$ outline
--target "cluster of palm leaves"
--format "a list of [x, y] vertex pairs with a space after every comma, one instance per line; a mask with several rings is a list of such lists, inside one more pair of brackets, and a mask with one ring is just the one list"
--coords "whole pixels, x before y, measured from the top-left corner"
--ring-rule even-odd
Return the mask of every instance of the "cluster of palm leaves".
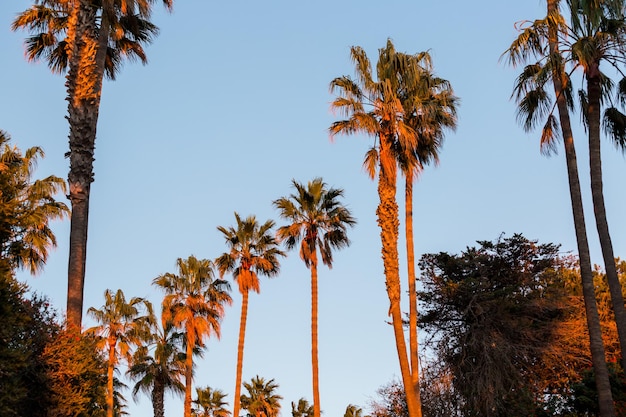
[[[570, 115], [576, 108], [573, 77], [581, 72], [583, 82], [577, 93], [583, 124], [588, 136], [589, 165], [591, 181], [591, 191], [595, 220], [612, 301], [621, 347], [626, 346], [626, 311], [616, 268], [615, 258], [606, 213], [602, 186], [601, 141], [601, 126], [617, 146], [624, 150], [626, 145], [626, 116], [621, 110], [625, 102], [626, 78], [622, 70], [626, 60], [626, 3], [619, 0], [547, 0], [547, 17], [530, 22], [520, 23], [520, 35], [505, 53], [513, 65], [526, 64], [522, 73], [517, 80], [513, 95], [518, 103], [518, 117], [527, 131], [542, 125], [541, 150], [548, 154], [555, 152], [558, 138], [564, 143], [573, 216], [577, 240], [593, 364], [599, 395], [600, 415], [605, 416], [615, 415], [594, 289], [588, 240]], [[616, 84], [609, 74], [600, 69], [601, 64], [608, 65], [620, 79]], [[622, 367], [626, 370], [626, 356], [622, 354]], [[554, 95], [548, 92], [551, 85]]]
[[[207, 415], [223, 417], [231, 413], [225, 409], [224, 393], [209, 388], [197, 388], [197, 400], [192, 400], [194, 357], [202, 354], [206, 338], [213, 336], [220, 337], [221, 323], [227, 305], [232, 302], [229, 283], [222, 277], [230, 272], [242, 295], [242, 301], [233, 416], [239, 416], [240, 407], [246, 410], [251, 417], [277, 417], [281, 397], [274, 393], [278, 385], [272, 380], [266, 381], [258, 376], [249, 383], [242, 383], [249, 395], [241, 395], [244, 343], [250, 291], [260, 292], [259, 276], [276, 276], [280, 269], [279, 258], [286, 255], [279, 246], [282, 241], [288, 250], [299, 246], [301, 259], [311, 271], [312, 305], [312, 371], [314, 383], [314, 410], [320, 410], [319, 399], [317, 344], [317, 274], [318, 252], [325, 266], [332, 267], [332, 250], [348, 246], [347, 229], [356, 223], [349, 210], [338, 199], [343, 196], [343, 190], [330, 187], [319, 177], [304, 185], [293, 180], [295, 193], [275, 200], [274, 205], [288, 223], [274, 231], [275, 221], [269, 220], [260, 224], [253, 215], [243, 218], [235, 212], [236, 226], [218, 227], [229, 250], [212, 261], [191, 256], [177, 259], [177, 273], [166, 273], [155, 278], [152, 283], [164, 291], [161, 319], [156, 319], [151, 303], [141, 298], [132, 298], [128, 303], [121, 289], [114, 294], [108, 289], [105, 293], [105, 304], [101, 309], [89, 308], [88, 313], [100, 324], [86, 331], [99, 337], [101, 348], [108, 358], [108, 394], [107, 413], [112, 417], [115, 406], [114, 371], [120, 359], [124, 357], [129, 365], [128, 374], [136, 383], [133, 389], [134, 397], [141, 391], [151, 395], [155, 417], [164, 416], [164, 395], [167, 390], [184, 395], [184, 416]], [[192, 402], [200, 408], [192, 408]]]

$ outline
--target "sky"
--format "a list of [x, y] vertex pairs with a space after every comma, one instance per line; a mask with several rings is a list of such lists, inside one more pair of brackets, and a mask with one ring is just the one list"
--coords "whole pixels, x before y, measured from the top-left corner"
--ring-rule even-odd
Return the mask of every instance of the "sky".
[[[355, 74], [349, 55], [350, 46], [362, 46], [373, 63], [389, 38], [401, 53], [431, 52], [436, 75], [449, 80], [460, 101], [457, 130], [447, 134], [438, 166], [427, 167], [414, 187], [415, 254], [441, 252], [458, 253], [479, 240], [495, 240], [502, 234], [523, 233], [527, 238], [560, 244], [564, 254], [576, 249], [563, 151], [549, 159], [539, 153], [539, 132], [525, 133], [516, 121], [515, 104], [510, 98], [518, 68], [512, 68], [499, 58], [516, 37], [515, 21], [544, 17], [544, 0], [424, 1], [321, 0], [314, 2], [271, 0], [267, 2], [178, 0], [169, 14], [157, 3], [153, 19], [161, 33], [147, 49], [149, 64], [127, 63], [114, 82], [104, 82], [98, 129], [91, 200], [84, 309], [103, 306], [105, 289], [122, 289], [128, 298], [138, 296], [159, 304], [163, 294], [150, 283], [160, 274], [175, 271], [176, 259], [190, 256], [213, 259], [228, 249], [217, 227], [235, 225], [234, 213], [281, 222], [271, 202], [292, 192], [291, 180], [305, 183], [319, 176], [330, 186], [344, 189], [344, 201], [359, 223], [349, 231], [351, 246], [335, 253], [333, 269], [319, 268], [319, 340], [321, 405], [324, 416], [342, 416], [348, 403], [366, 408], [380, 387], [400, 375], [388, 308], [375, 212], [378, 199], [375, 184], [362, 169], [363, 158], [373, 139], [363, 136], [328, 137], [328, 127], [341, 116], [331, 113], [329, 83], [335, 77]], [[284, 417], [290, 415], [290, 403], [302, 397], [312, 401], [310, 353], [310, 273], [294, 251], [283, 261], [279, 277], [261, 280], [261, 292], [250, 297], [243, 372], [244, 382], [257, 375], [278, 382]], [[67, 176], [69, 162], [63, 157], [68, 149], [64, 77], [50, 73], [45, 63], [28, 63], [24, 57], [24, 32], [10, 32], [10, 22], [33, 2], [18, 0], [0, 2], [0, 42], [3, 60], [0, 72], [0, 126], [20, 149], [41, 145], [46, 153], [34, 176]], [[197, 361], [195, 385], [223, 389], [232, 405], [241, 297], [233, 284], [233, 303], [226, 311], [219, 338], [210, 338], [203, 358]], [[616, 256], [626, 257], [623, 180], [626, 172], [625, 157], [607, 141], [603, 142], [604, 193]], [[69, 220], [53, 224], [58, 243], [41, 275], [18, 274], [36, 292], [47, 295], [63, 315], [66, 303]], [[590, 200], [585, 131], [575, 132], [593, 263], [602, 263]], [[134, 417], [152, 416], [149, 398], [141, 395], [135, 403], [128, 392], [128, 412]], [[182, 398], [166, 398], [166, 415], [182, 414]], [[86, 316], [85, 327], [95, 324]]]

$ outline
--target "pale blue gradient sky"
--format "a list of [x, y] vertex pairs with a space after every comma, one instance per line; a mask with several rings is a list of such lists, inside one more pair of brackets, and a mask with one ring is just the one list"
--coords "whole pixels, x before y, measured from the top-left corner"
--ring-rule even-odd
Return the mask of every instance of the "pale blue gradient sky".
[[[335, 255], [334, 269], [320, 268], [320, 378], [323, 415], [340, 417], [349, 403], [366, 406], [378, 387], [400, 374], [392, 332], [387, 320], [388, 301], [385, 291], [375, 210], [377, 203], [376, 186], [360, 168], [371, 138], [341, 136], [331, 143], [326, 130], [336, 118], [329, 110], [329, 83], [334, 77], [354, 74], [348, 48], [359, 44], [375, 63], [378, 49], [391, 37], [398, 51], [413, 53], [430, 50], [437, 75], [449, 80], [461, 100], [457, 132], [447, 135], [439, 167], [429, 167], [415, 187], [415, 237], [417, 254], [441, 251], [457, 252], [477, 241], [519, 232], [539, 241], [561, 243], [564, 252], [576, 249], [563, 155], [547, 158], [539, 154], [538, 133], [525, 134], [515, 121], [515, 105], [509, 99], [517, 72], [498, 59], [515, 37], [514, 22], [543, 16], [544, 1], [403, 1], [223, 2], [179, 0], [170, 16], [157, 6], [154, 21], [162, 32], [148, 51], [149, 66], [128, 63], [115, 81], [105, 83], [101, 107], [91, 204], [85, 306], [102, 306], [104, 290], [122, 288], [127, 296], [143, 296], [158, 304], [162, 296], [150, 283], [159, 274], [175, 271], [176, 257], [214, 258], [227, 249], [216, 227], [233, 225], [235, 210], [243, 216], [255, 214], [260, 221], [278, 217], [270, 202], [291, 192], [291, 178], [304, 182], [320, 176], [332, 186], [345, 189], [345, 201], [359, 222], [349, 234], [353, 245]], [[278, 277], [262, 282], [261, 295], [251, 295], [243, 376], [245, 381], [256, 375], [277, 380], [283, 398], [283, 417], [290, 416], [290, 402], [305, 397], [311, 401], [309, 272], [295, 253], [289, 254]], [[21, 149], [40, 144], [47, 153], [36, 174], [67, 177], [67, 127], [64, 78], [50, 73], [44, 63], [30, 64], [24, 60], [23, 33], [10, 33], [9, 22], [32, 2], [17, 0], [0, 3], [0, 44], [2, 48], [0, 125]], [[196, 385], [223, 389], [233, 401], [240, 298], [234, 285], [233, 302], [223, 322], [221, 340], [211, 340], [196, 372]], [[605, 195], [616, 255], [626, 256], [623, 181], [626, 167], [624, 157], [604, 142]], [[40, 277], [19, 276], [35, 289], [49, 296], [60, 311], [65, 308], [69, 222], [55, 224], [59, 245]], [[591, 211], [584, 136], [579, 129], [578, 150], [594, 262], [601, 262]], [[128, 396], [131, 417], [151, 417], [151, 404], [146, 396], [136, 403]], [[181, 415], [182, 399], [167, 399], [168, 415]]]

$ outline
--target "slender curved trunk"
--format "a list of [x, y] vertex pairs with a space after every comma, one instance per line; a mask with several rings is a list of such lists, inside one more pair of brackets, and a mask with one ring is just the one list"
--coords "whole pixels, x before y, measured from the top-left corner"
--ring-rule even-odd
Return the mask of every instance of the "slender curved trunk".
[[320, 417], [321, 411], [319, 389], [319, 372], [318, 349], [318, 284], [317, 261], [317, 249], [312, 253], [311, 260], [311, 338], [312, 368], [313, 405], [314, 407], [314, 417]]
[[107, 392], [106, 403], [107, 409], [106, 411], [107, 417], [113, 417], [114, 405], [114, 373], [115, 355], [116, 339], [110, 337], [108, 341], [109, 352], [108, 353], [107, 382]]
[[408, 286], [409, 298], [409, 337], [410, 363], [412, 383], [412, 387], [415, 393], [415, 397], [417, 401], [418, 417], [421, 417], [421, 403], [419, 375], [418, 332], [417, 328], [418, 318], [415, 263], [413, 225], [413, 188], [412, 173], [408, 173], [405, 177], [405, 229], [406, 241], [407, 263]]
[[184, 410], [184, 417], [191, 417], [192, 388], [193, 368], [193, 349], [195, 344], [195, 340], [190, 340], [191, 333], [189, 328], [189, 324], [187, 324], [186, 356], [185, 361], [185, 387]]
[[154, 384], [151, 397], [152, 401], [154, 417], [164, 417], [164, 399], [165, 389], [164, 385], [158, 377]]
[[[615, 415], [608, 370], [606, 364], [605, 353], [593, 281], [592, 269], [584, 213], [574, 142], [566, 99], [563, 91], [568, 80], [562, 68], [555, 68], [553, 70], [553, 82], [556, 98], [565, 151], [570, 196], [579, 258], [582, 286], [590, 344], [590, 348], [595, 375], [596, 388], [598, 392], [599, 409], [601, 417], [610, 417]], [[551, 25], [549, 29], [550, 43], [550, 51], [552, 55], [560, 54], [558, 48], [556, 28]], [[547, 4], [549, 16], [558, 12], [558, 0], [548, 0]]]
[[236, 369], [236, 382], [234, 400], [233, 417], [239, 417], [240, 406], [241, 384], [245, 336], [247, 317], [249, 294], [249, 290], [242, 291], [242, 305], [240, 321], [240, 328], [238, 344], [237, 371]]
[[600, 127], [601, 112], [600, 105], [600, 79], [596, 77], [588, 78], [589, 118], [589, 159], [592, 197], [596, 227], [598, 234], [615, 318], [622, 355], [622, 368], [626, 370], [626, 355], [622, 353], [626, 351], [626, 310], [622, 290], [617, 271], [614, 252], [607, 219], [603, 190]]
[[104, 13], [99, 30], [96, 24], [97, 11], [91, 0], [80, 0], [76, 9], [75, 45], [71, 56], [67, 80], [68, 121], [70, 126], [69, 147], [70, 170], [68, 175], [69, 197], [72, 206], [69, 249], [67, 313], [68, 325], [79, 328], [82, 326], [82, 317], [86, 258], [90, 186], [93, 181], [93, 166], [96, 134], [106, 54], [106, 42], [108, 41], [110, 28]]
[[386, 284], [386, 288], [390, 303], [389, 312], [392, 318], [392, 323], [403, 384], [406, 394], [409, 417], [420, 417], [414, 392], [412, 388], [413, 384], [404, 333], [401, 308], [401, 291], [399, 271], [398, 249], [399, 221], [398, 207], [396, 199], [396, 181], [397, 175], [395, 162], [391, 150], [391, 141], [381, 133], [380, 138], [380, 163], [378, 186], [378, 192], [380, 201], [377, 210], [377, 219], [381, 232], [382, 254]]

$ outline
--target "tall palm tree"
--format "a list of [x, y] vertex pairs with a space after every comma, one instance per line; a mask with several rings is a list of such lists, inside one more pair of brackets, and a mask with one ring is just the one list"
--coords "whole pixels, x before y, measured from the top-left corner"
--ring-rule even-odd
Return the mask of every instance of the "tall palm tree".
[[185, 356], [180, 350], [183, 334], [175, 331], [174, 327], [168, 322], [153, 320], [150, 332], [142, 345], [137, 350], [133, 356], [132, 364], [126, 373], [136, 382], [131, 393], [136, 400], [139, 391], [150, 394], [153, 407], [154, 417], [164, 417], [164, 399], [166, 391], [182, 395], [185, 391], [183, 380], [185, 373]]
[[[88, 313], [99, 325], [89, 328], [86, 332], [96, 335], [99, 339], [98, 345], [108, 356], [107, 385], [107, 417], [114, 417], [114, 372], [121, 356], [130, 362], [132, 355], [131, 351], [134, 346], [138, 346], [149, 330], [149, 321], [153, 317], [151, 304], [142, 298], [133, 297], [128, 303], [121, 289], [114, 293], [107, 289], [104, 294], [105, 304], [99, 309], [92, 307], [88, 308]], [[142, 306], [147, 314], [142, 314]]]
[[405, 122], [407, 113], [401, 103], [409, 99], [403, 96], [402, 77], [407, 75], [405, 71], [414, 69], [409, 55], [396, 52], [392, 42], [388, 40], [385, 48], [379, 49], [379, 57], [376, 67], [376, 79], [373, 75], [370, 61], [363, 49], [355, 46], [351, 48], [351, 58], [355, 64], [356, 80], [346, 76], [336, 78], [330, 82], [331, 93], [338, 91], [339, 95], [331, 104], [332, 109], [340, 112], [346, 119], [334, 122], [329, 129], [331, 137], [340, 134], [367, 134], [375, 137], [375, 144], [365, 157], [365, 166], [370, 175], [378, 171], [378, 186], [379, 204], [377, 210], [378, 223], [381, 230], [381, 247], [387, 291], [390, 303], [389, 313], [391, 317], [402, 379], [407, 396], [407, 401], [410, 417], [421, 417], [421, 407], [419, 397], [414, 387], [413, 371], [408, 357], [403, 325], [401, 306], [401, 289], [398, 254], [399, 217], [396, 193], [398, 149], [416, 149], [417, 137], [414, 130]]
[[[146, 60], [142, 45], [151, 42], [158, 30], [149, 20], [154, 0], [35, 0], [35, 5], [16, 19], [12, 28], [27, 28], [36, 34], [27, 40], [27, 57], [31, 60], [44, 57], [54, 71], [62, 72], [67, 71], [66, 79], [69, 128], [69, 152], [70, 168], [68, 176], [70, 202], [72, 206], [69, 249], [67, 315], [68, 325], [81, 329], [86, 258], [90, 186], [94, 176], [93, 167], [96, 133], [103, 78], [107, 75], [112, 79], [121, 66], [122, 57], [139, 58], [144, 64]], [[171, 10], [174, 0], [163, 0], [164, 5]]]
[[241, 396], [241, 405], [243, 409], [247, 410], [249, 417], [278, 417], [281, 407], [280, 401], [284, 398], [274, 392], [280, 387], [273, 379], [267, 381], [263, 378], [258, 376], [252, 378], [250, 382], [244, 382], [243, 385], [249, 394]]
[[291, 403], [292, 411], [292, 417], [314, 417], [314, 407], [304, 398], [300, 398], [297, 404], [292, 401]]
[[3, 277], [17, 268], [25, 268], [32, 274], [38, 273], [46, 262], [49, 248], [56, 246], [56, 238], [50, 227], [50, 222], [67, 216], [69, 210], [65, 204], [54, 199], [54, 194], [67, 192], [65, 182], [60, 178], [53, 176], [36, 180], [32, 179], [39, 157], [44, 158], [44, 151], [38, 147], [29, 148], [23, 153], [16, 147], [10, 145], [10, 136], [0, 129], [0, 205], [2, 209], [0, 213], [0, 273]]
[[196, 388], [196, 394], [197, 398], [193, 402], [200, 408], [193, 410], [193, 417], [229, 417], [231, 414], [227, 407], [229, 403], [225, 401], [226, 394], [218, 389], [213, 389], [208, 386], [204, 388]]
[[[599, 395], [601, 415], [614, 415], [613, 405], [597, 306], [592, 270], [574, 142], [569, 112], [573, 109], [571, 82], [564, 66], [573, 59], [562, 51], [573, 51], [575, 43], [582, 42], [577, 36], [572, 36], [573, 32], [560, 11], [559, 0], [547, 0], [547, 18], [537, 20], [531, 25], [523, 27], [520, 35], [505, 53], [514, 66], [534, 58], [540, 59], [526, 66], [517, 81], [514, 94], [519, 104], [518, 116], [527, 131], [535, 127], [547, 113], [547, 120], [543, 128], [541, 144], [543, 153], [549, 154], [556, 149], [555, 144], [560, 132], [564, 145], [571, 203], [578, 250], [583, 291], [592, 358]], [[626, 347], [623, 336], [626, 336], [626, 323], [621, 319], [624, 309], [620, 283], [614, 279], [609, 279], [617, 326], [620, 331], [620, 344]], [[552, 100], [545, 88], [552, 81], [558, 113], [558, 120], [553, 114]], [[608, 271], [614, 261], [607, 263], [605, 255], [605, 264]], [[583, 114], [588, 112], [583, 107]]]
[[286, 255], [278, 247], [278, 243], [271, 231], [275, 224], [271, 219], [260, 225], [254, 216], [249, 216], [242, 220], [235, 211], [236, 227], [226, 228], [219, 225], [218, 230], [222, 233], [230, 250], [216, 259], [216, 263], [221, 277], [227, 272], [232, 272], [234, 280], [238, 283], [239, 290], [242, 295], [242, 301], [238, 347], [235, 394], [234, 399], [233, 416], [239, 416], [242, 369], [249, 294], [249, 291], [260, 292], [259, 274], [272, 277], [278, 274], [280, 268], [279, 257]]
[[339, 200], [343, 195], [343, 189], [329, 188], [320, 177], [316, 178], [305, 185], [292, 180], [292, 185], [296, 192], [286, 197], [282, 197], [274, 201], [273, 205], [278, 209], [281, 217], [290, 223], [279, 228], [277, 234], [279, 238], [289, 250], [299, 246], [300, 257], [311, 271], [311, 327], [312, 349], [312, 376], [314, 415], [319, 417], [321, 412], [319, 393], [318, 336], [318, 250], [321, 256], [323, 264], [332, 269], [333, 257], [332, 250], [347, 247], [350, 243], [347, 234], [347, 228], [355, 225], [356, 221], [352, 216], [350, 212]]
[[[626, 3], [622, 0], [591, 1], [587, 0], [570, 0], [571, 24], [571, 31], [574, 35], [574, 40], [571, 44], [571, 61], [577, 67], [582, 69], [586, 84], [586, 102], [583, 102], [586, 125], [588, 133], [591, 191], [597, 230], [599, 238], [622, 350], [626, 351], [626, 310], [617, 271], [605, 208], [602, 179], [601, 146], [601, 108], [603, 101], [603, 90], [607, 88], [608, 78], [600, 70], [601, 63], [606, 63], [620, 71], [626, 63]], [[626, 370], [626, 355], [622, 355], [622, 366]], [[615, 142], [626, 149], [624, 140]]]
[[[427, 52], [414, 55], [410, 55], [406, 57], [412, 67], [402, 72], [402, 102], [404, 113], [404, 123], [411, 127], [416, 137], [416, 141], [411, 148], [397, 149], [398, 163], [405, 179], [405, 226], [409, 304], [409, 348], [413, 389], [420, 403], [419, 361], [418, 350], [417, 319], [417, 300], [413, 224], [413, 183], [420, 175], [424, 167], [432, 162], [438, 163], [439, 159], [438, 155], [442, 145], [446, 129], [456, 130], [456, 108], [458, 101], [449, 82], [434, 75], [430, 56]], [[375, 173], [370, 171], [370, 177], [374, 177]]]
[[214, 264], [210, 260], [198, 259], [192, 255], [186, 259], [178, 258], [177, 263], [178, 274], [166, 273], [155, 278], [152, 283], [163, 289], [166, 294], [163, 301], [163, 318], [165, 322], [170, 323], [175, 327], [184, 330], [186, 351], [185, 358], [185, 386], [184, 417], [190, 417], [191, 413], [193, 369], [193, 361], [194, 349], [204, 347], [204, 338], [213, 335], [220, 338], [221, 320], [224, 314], [225, 305], [230, 305], [232, 300], [229, 294], [230, 287], [227, 281], [214, 278]]

